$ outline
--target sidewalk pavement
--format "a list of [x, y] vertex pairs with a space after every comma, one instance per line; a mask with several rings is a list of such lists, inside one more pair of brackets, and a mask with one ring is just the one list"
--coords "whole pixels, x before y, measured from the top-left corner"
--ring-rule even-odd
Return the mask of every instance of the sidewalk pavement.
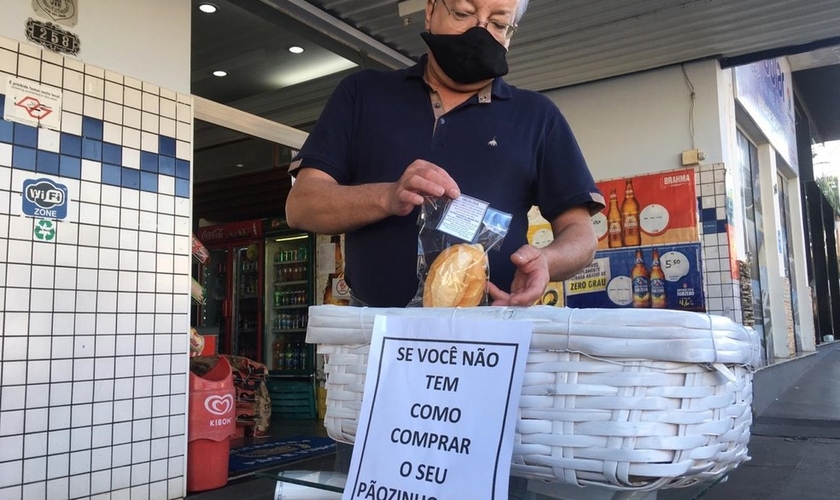
[[[822, 346], [818, 352], [819, 359], [811, 368], [760, 415], [754, 417], [749, 449], [752, 460], [741, 465], [730, 474], [727, 481], [712, 488], [703, 496], [701, 500], [840, 500], [840, 342]], [[669, 494], [665, 490], [658, 495], [658, 500], [668, 500]]]

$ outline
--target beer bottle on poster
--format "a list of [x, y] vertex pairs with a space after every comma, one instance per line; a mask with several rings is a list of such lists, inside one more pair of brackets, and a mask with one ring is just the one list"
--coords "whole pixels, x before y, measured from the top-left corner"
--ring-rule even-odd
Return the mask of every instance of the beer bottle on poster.
[[633, 307], [638, 308], [651, 308], [650, 279], [649, 272], [644, 262], [641, 249], [637, 249], [635, 256], [635, 264], [632, 270], [631, 275], [633, 302]]
[[666, 308], [665, 278], [664, 273], [660, 265], [660, 260], [658, 252], [655, 248], [652, 252], [652, 258], [650, 274], [650, 285], [651, 307], [656, 308]]
[[618, 207], [616, 190], [612, 187], [609, 198], [608, 225], [608, 244], [610, 248], [617, 248], [623, 246], [622, 235], [622, 214]]
[[631, 178], [626, 180], [625, 196], [621, 207], [622, 221], [623, 242], [625, 246], [639, 246], [641, 243], [639, 223], [639, 205], [635, 197]]

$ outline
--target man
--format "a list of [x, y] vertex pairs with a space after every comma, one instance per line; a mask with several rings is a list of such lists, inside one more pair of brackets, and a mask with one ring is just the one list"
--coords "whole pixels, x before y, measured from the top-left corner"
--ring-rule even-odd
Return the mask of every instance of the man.
[[[595, 186], [568, 124], [554, 105], [542, 95], [508, 86], [500, 77], [507, 73], [506, 52], [527, 5], [527, 0], [427, 0], [424, 38], [430, 50], [415, 67], [387, 73], [367, 70], [353, 74], [340, 83], [289, 171], [297, 178], [285, 204], [289, 226], [323, 234], [346, 233], [346, 278], [356, 303], [379, 307], [404, 307], [416, 294], [417, 211], [425, 196], [457, 198], [462, 193], [488, 202], [492, 208], [513, 214], [512, 225], [499, 252], [489, 251], [492, 305], [530, 306], [540, 298], [548, 282], [566, 279], [591, 262], [597, 243], [589, 217], [603, 207], [604, 199]], [[551, 225], [555, 240], [541, 250], [527, 244], [527, 212], [535, 203]]]

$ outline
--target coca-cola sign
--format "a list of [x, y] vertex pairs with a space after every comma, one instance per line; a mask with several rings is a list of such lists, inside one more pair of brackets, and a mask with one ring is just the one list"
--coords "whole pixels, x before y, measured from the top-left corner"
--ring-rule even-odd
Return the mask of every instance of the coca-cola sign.
[[221, 242], [233, 241], [253, 238], [262, 236], [263, 233], [262, 220], [252, 220], [199, 228], [197, 236], [200, 241], [206, 245]]

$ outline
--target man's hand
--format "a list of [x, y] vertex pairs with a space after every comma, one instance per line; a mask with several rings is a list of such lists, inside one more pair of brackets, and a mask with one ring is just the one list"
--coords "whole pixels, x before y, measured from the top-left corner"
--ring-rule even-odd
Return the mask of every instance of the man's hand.
[[286, 217], [289, 227], [324, 234], [340, 234], [378, 222], [388, 217], [408, 215], [415, 207], [422, 204], [425, 196], [447, 196], [454, 199], [460, 196], [460, 190], [448, 173], [440, 167], [424, 160], [415, 160], [405, 170], [399, 179], [393, 182], [372, 183], [355, 185], [341, 185], [330, 175], [317, 169], [302, 167], [298, 172], [286, 201]]
[[517, 267], [511, 287], [511, 293], [505, 292], [492, 283], [487, 284], [492, 301], [492, 306], [531, 306], [542, 296], [550, 277], [547, 258], [542, 251], [531, 245], [524, 245], [511, 255], [511, 261]]
[[391, 185], [386, 203], [388, 212], [394, 215], [403, 216], [408, 215], [415, 207], [422, 204], [425, 196], [441, 197], [445, 195], [453, 199], [460, 197], [460, 191], [456, 183], [444, 169], [432, 163], [417, 159], [410, 164], [399, 179]]

